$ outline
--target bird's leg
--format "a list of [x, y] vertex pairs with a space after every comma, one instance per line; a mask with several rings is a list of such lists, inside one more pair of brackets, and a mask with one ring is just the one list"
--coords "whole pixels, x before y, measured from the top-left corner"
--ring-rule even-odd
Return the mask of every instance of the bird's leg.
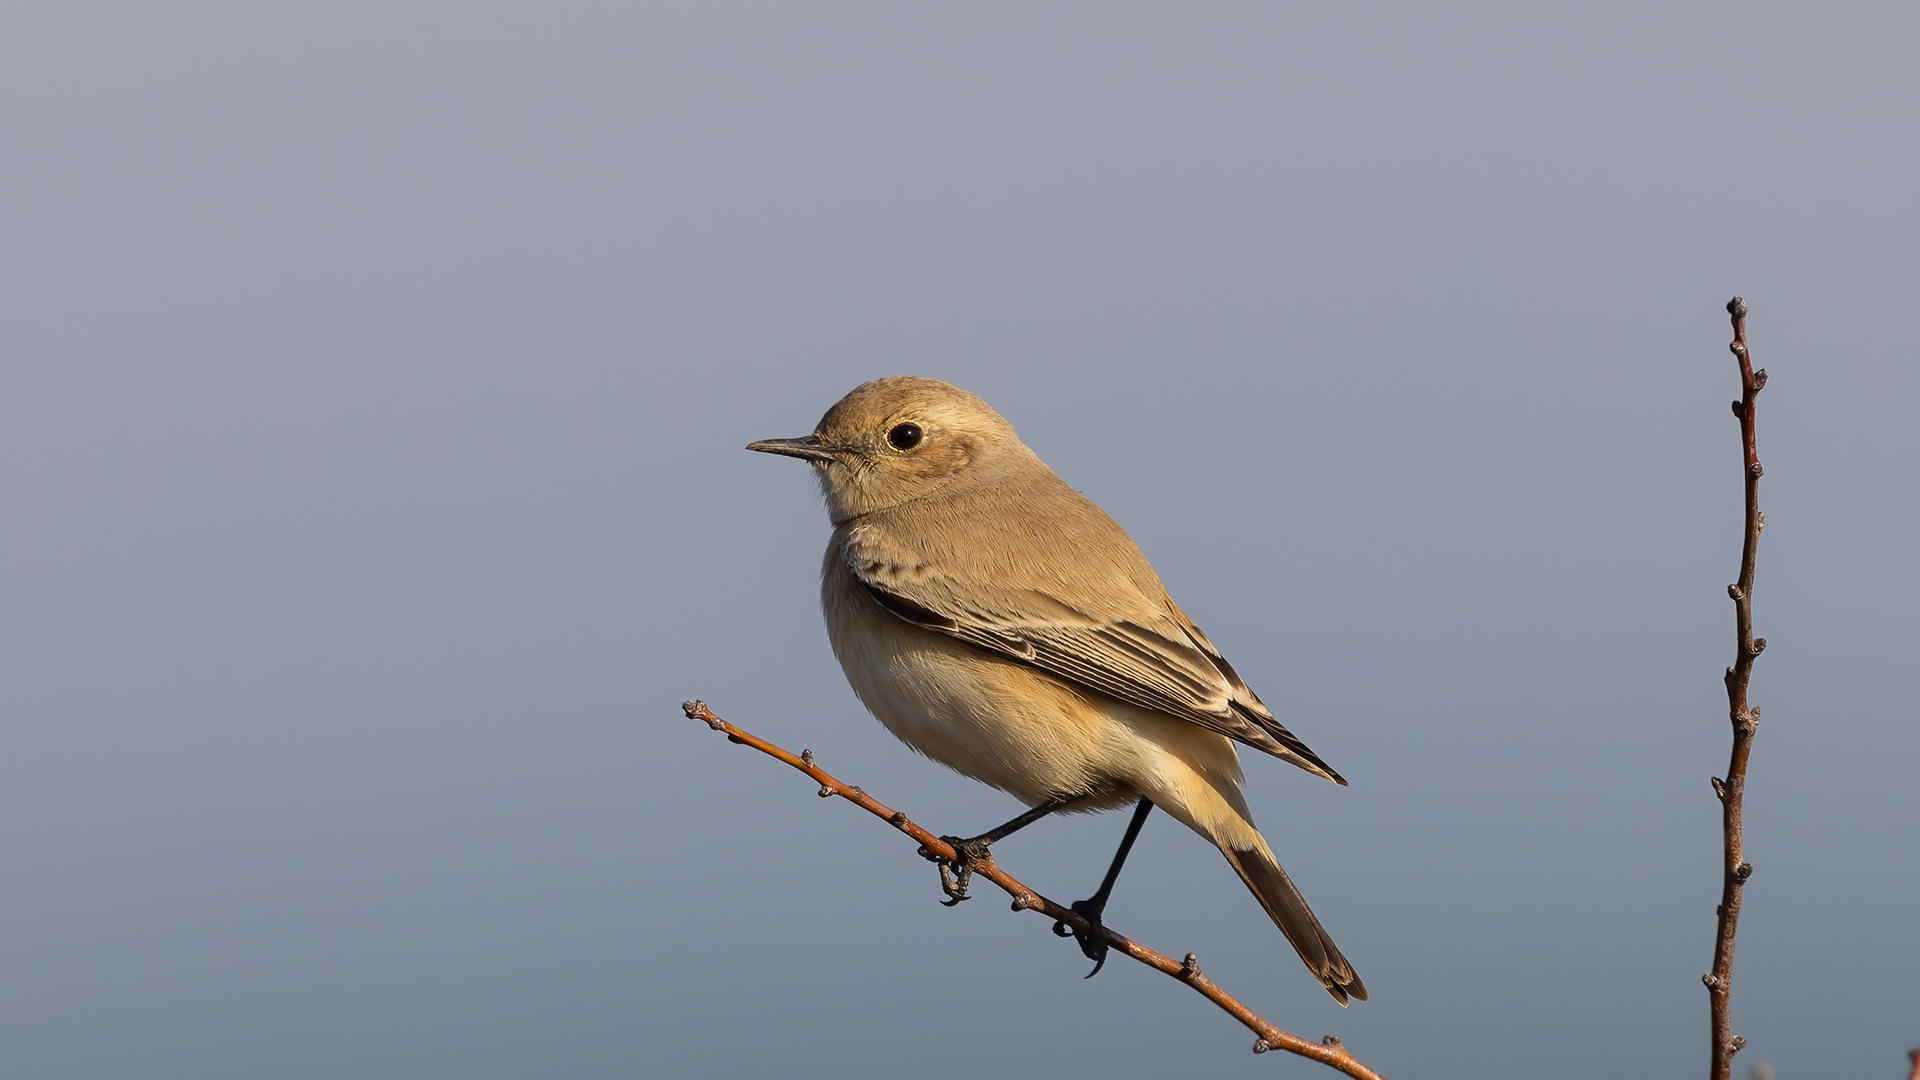
[[1092, 897], [1071, 904], [1070, 909], [1088, 923], [1088, 930], [1083, 933], [1062, 922], [1056, 922], [1052, 930], [1058, 937], [1075, 937], [1086, 957], [1095, 961], [1095, 967], [1085, 978], [1090, 978], [1101, 970], [1109, 950], [1103, 931], [1102, 915], [1120, 871], [1154, 803], [1142, 796], [1102, 884]]
[[989, 860], [990, 845], [1069, 805], [1073, 800], [1055, 799], [1035, 807], [994, 829], [975, 837], [965, 839], [953, 836], [941, 836], [941, 840], [953, 848], [958, 858], [950, 862], [931, 853], [924, 846], [919, 853], [938, 865], [942, 890], [950, 898], [941, 902], [949, 908], [969, 898], [967, 890], [975, 867]]

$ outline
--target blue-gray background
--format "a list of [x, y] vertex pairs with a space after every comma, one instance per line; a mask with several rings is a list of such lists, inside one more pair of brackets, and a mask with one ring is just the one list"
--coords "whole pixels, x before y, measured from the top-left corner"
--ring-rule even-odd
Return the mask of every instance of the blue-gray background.
[[[1109, 915], [1118, 928], [1203, 967], [1285, 1028], [1343, 1039], [1393, 1077], [1690, 1076], [1702, 1072], [1719, 820], [1707, 778], [1723, 770], [1741, 491], [1725, 299], [1748, 297], [1756, 357], [1774, 376], [1760, 408], [1766, 531], [1756, 607], [1762, 657], [1735, 1025], [1782, 1077], [1899, 1075], [1920, 1028], [1915, 711], [1914, 308], [1920, 253], [1920, 17], [1910, 3], [1682, 5], [112, 4], [11, 3], [0, 16], [0, 544], [0, 1054], [11, 1077], [1325, 1075], [1315, 1064], [1247, 1053], [1252, 1037], [1185, 989], [1127, 962], [1083, 983], [1084, 960], [999, 899], [940, 909], [933, 874], [893, 832], [677, 713], [695, 695], [947, 832], [982, 829], [1015, 809], [1007, 798], [909, 755], [860, 710], [828, 653], [814, 598], [826, 522], [801, 465], [741, 452], [751, 438], [798, 435], [857, 381], [906, 371], [951, 379], [995, 403], [1043, 458], [1130, 528], [1177, 596], [1289, 725], [1354, 782], [1342, 790], [1272, 761], [1249, 760], [1254, 811], [1376, 1000], [1334, 1008], [1214, 852], [1171, 823], [1152, 823]], [[1061, 900], [1086, 894], [1123, 827], [1115, 816], [1051, 821], [1005, 846], [1003, 863]]]

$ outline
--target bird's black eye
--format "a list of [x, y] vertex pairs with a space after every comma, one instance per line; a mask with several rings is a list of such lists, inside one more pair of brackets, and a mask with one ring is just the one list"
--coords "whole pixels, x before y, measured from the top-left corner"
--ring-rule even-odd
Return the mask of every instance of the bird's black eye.
[[921, 428], [916, 424], [909, 422], [896, 425], [888, 432], [887, 439], [894, 448], [904, 451], [912, 449], [922, 441], [924, 434]]

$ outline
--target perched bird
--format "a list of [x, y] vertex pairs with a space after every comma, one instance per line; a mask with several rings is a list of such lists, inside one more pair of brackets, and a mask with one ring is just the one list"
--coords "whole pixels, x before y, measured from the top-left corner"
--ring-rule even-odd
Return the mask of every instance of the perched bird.
[[809, 461], [825, 495], [833, 530], [823, 564], [822, 603], [833, 650], [862, 703], [900, 740], [939, 763], [1000, 789], [1033, 808], [1002, 827], [968, 840], [949, 838], [967, 864], [984, 859], [988, 845], [1048, 814], [1137, 805], [1124, 840], [1099, 891], [1072, 907], [1096, 929], [1076, 936], [1090, 959], [1105, 961], [1100, 915], [1135, 836], [1155, 805], [1216, 845], [1336, 1002], [1367, 998], [1363, 983], [1320, 924], [1254, 825], [1241, 792], [1237, 741], [1342, 785], [1346, 782], [1274, 718], [1195, 624], [1174, 604], [1142, 553], [1116, 522], [1060, 479], [1017, 438], [1013, 427], [980, 398], [943, 381], [898, 376], [864, 383], [833, 406], [808, 437], [757, 441], [746, 448]]

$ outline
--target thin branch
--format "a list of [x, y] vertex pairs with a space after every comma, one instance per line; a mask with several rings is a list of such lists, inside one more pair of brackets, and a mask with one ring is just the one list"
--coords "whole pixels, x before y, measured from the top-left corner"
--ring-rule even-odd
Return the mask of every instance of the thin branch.
[[[1359, 1080], [1384, 1080], [1353, 1058], [1333, 1035], [1317, 1043], [1283, 1031], [1266, 1021], [1203, 975], [1192, 952], [1179, 962], [1139, 944], [1107, 927], [1103, 933], [1110, 947], [1189, 985], [1259, 1036], [1252, 1049], [1256, 1054], [1278, 1049], [1316, 1060]], [[958, 857], [951, 847], [936, 836], [854, 786], [844, 784], [814, 764], [811, 750], [796, 756], [717, 717], [699, 700], [682, 704], [686, 717], [706, 722], [713, 730], [723, 732], [731, 742], [752, 747], [801, 771], [820, 785], [817, 794], [822, 798], [840, 796], [891, 824], [919, 843], [924, 854], [950, 862]], [[1011, 896], [1013, 911], [1032, 910], [1084, 932], [1089, 928], [1078, 914], [1031, 890], [998, 868], [990, 858], [974, 864], [974, 873], [989, 880]]]
[[1752, 741], [1761, 711], [1748, 705], [1747, 694], [1753, 661], [1766, 646], [1766, 640], [1753, 637], [1751, 607], [1758, 544], [1765, 517], [1759, 509], [1758, 489], [1763, 470], [1757, 455], [1755, 431], [1756, 397], [1767, 381], [1765, 370], [1753, 370], [1745, 335], [1746, 305], [1738, 296], [1728, 303], [1734, 337], [1729, 347], [1737, 359], [1742, 381], [1743, 398], [1731, 404], [1742, 431], [1745, 496], [1745, 533], [1739, 580], [1727, 589], [1736, 606], [1736, 661], [1725, 673], [1733, 742], [1726, 779], [1713, 778], [1713, 787], [1722, 804], [1724, 844], [1723, 883], [1712, 972], [1702, 977], [1710, 995], [1711, 1080], [1730, 1080], [1733, 1056], [1746, 1044], [1744, 1038], [1731, 1034], [1731, 970], [1743, 887], [1754, 869], [1743, 858], [1742, 812], [1745, 780]]
[[1907, 1051], [1911, 1066], [1908, 1080], [1920, 1080], [1920, 1046]]

